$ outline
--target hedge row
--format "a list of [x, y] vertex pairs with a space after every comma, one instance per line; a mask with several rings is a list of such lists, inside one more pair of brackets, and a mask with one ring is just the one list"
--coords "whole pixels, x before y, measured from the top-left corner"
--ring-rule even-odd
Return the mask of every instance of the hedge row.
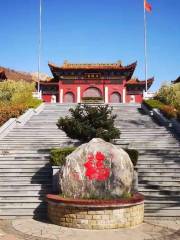
[[150, 100], [143, 100], [143, 104], [150, 110], [155, 109], [153, 108], [159, 109], [164, 106], [164, 104], [158, 100], [152, 99], [148, 99]]
[[102, 97], [82, 97], [82, 100], [85, 101], [95, 101], [104, 100], [104, 98]]
[[[53, 166], [61, 166], [65, 164], [66, 158], [67, 156], [73, 152], [76, 148], [77, 147], [66, 147], [62, 148], [55, 148], [50, 151], [50, 164]], [[128, 154], [134, 166], [138, 165], [137, 164], [139, 154], [137, 150], [131, 149], [124, 149]]]
[[158, 100], [154, 99], [150, 99], [148, 100], [144, 100], [143, 103], [149, 110], [152, 110], [154, 108], [159, 109], [164, 116], [169, 119], [176, 118], [179, 120], [180, 120], [180, 109], [177, 109], [171, 105], [168, 105], [164, 104]]
[[76, 148], [77, 147], [66, 147], [62, 148], [55, 148], [50, 151], [50, 164], [53, 166], [61, 166], [65, 164], [66, 158], [67, 156], [73, 152]]

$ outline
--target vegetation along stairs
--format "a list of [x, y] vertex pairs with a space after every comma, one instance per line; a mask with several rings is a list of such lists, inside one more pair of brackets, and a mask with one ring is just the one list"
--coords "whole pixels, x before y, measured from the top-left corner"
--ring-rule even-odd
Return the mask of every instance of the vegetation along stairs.
[[[33, 216], [40, 217], [44, 217], [46, 212], [45, 194], [51, 191], [51, 181], [52, 175], [49, 163], [49, 150], [53, 147], [57, 147], [67, 145], [73, 145], [77, 142], [68, 138], [63, 131], [57, 129], [56, 122], [59, 117], [67, 115], [69, 107], [76, 105], [60, 104], [45, 104], [41, 112], [31, 117], [29, 121], [23, 125], [20, 125], [11, 130], [7, 136], [0, 140], [0, 218], [21, 217], [29, 217]], [[142, 113], [138, 104], [113, 104], [113, 111], [117, 114], [116, 125], [121, 131], [121, 138], [115, 140], [117, 144], [127, 147], [137, 149], [140, 155], [138, 163], [139, 179], [139, 191], [145, 195], [145, 217], [180, 217], [180, 151], [178, 139], [166, 128], [157, 124], [148, 116]]]
[[33, 216], [38, 217], [45, 217], [46, 211], [45, 194], [51, 192], [51, 187], [52, 177], [51, 168], [49, 164], [49, 150], [54, 147], [58, 147], [66, 145], [74, 145], [74, 141], [66, 137], [65, 133], [57, 129], [56, 122], [60, 116], [64, 116], [68, 114], [69, 106], [67, 105], [46, 104], [40, 113], [31, 117], [29, 121], [22, 126], [20, 125], [11, 130], [7, 136], [0, 140], [0, 219], [18, 217], [28, 217]]

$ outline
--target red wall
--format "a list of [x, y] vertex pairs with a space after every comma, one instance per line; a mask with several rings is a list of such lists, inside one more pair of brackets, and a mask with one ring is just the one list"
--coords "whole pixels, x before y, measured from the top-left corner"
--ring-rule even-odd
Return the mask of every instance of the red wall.
[[110, 99], [110, 95], [114, 92], [119, 92], [121, 95], [122, 98], [123, 94], [123, 88], [124, 84], [120, 85], [116, 84], [80, 84], [76, 85], [72, 84], [66, 84], [60, 83], [59, 86], [60, 89], [63, 89], [63, 93], [64, 95], [68, 92], [72, 92], [74, 94], [76, 102], [77, 100], [77, 87], [80, 87], [81, 89], [81, 99], [83, 96], [83, 94], [88, 88], [93, 87], [98, 88], [101, 92], [104, 97], [104, 90], [107, 85], [108, 89], [108, 95]]
[[51, 95], [42, 95], [42, 98], [44, 102], [51, 102]]
[[[60, 94], [60, 89], [63, 89], [63, 95], [64, 95], [69, 92], [72, 92], [74, 95], [75, 102], [77, 102], [77, 87], [79, 86], [81, 89], [81, 99], [83, 96], [84, 91], [90, 87], [94, 87], [99, 89], [101, 92], [104, 97], [104, 90], [107, 85], [108, 89], [108, 95], [109, 99], [107, 100], [110, 100], [110, 97], [113, 92], [119, 92], [121, 96], [122, 101], [123, 99], [123, 89], [126, 82], [124, 80], [123, 84], [120, 85], [116, 84], [77, 84], [79, 85], [73, 84], [65, 84], [60, 81], [59, 84], [59, 92]], [[141, 94], [138, 95], [134, 95], [136, 104], [137, 103], [141, 103], [143, 98], [143, 95]], [[43, 95], [42, 97], [44, 102], [51, 102], [51, 95]], [[126, 103], [132, 102], [131, 99], [131, 95], [126, 95]], [[60, 102], [60, 96], [57, 96], [56, 100]], [[64, 102], [64, 98], [63, 96], [63, 100]]]
[[[141, 103], [143, 99], [143, 95], [141, 94], [142, 95], [138, 94], [140, 95], [133, 95], [135, 98], [135, 102], [137, 103]], [[131, 95], [126, 95], [126, 102], [129, 103], [131, 102]]]

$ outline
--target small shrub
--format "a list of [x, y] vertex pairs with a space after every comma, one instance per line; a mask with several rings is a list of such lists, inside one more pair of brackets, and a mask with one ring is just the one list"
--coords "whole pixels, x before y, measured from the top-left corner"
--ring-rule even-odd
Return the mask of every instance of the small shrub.
[[[50, 164], [53, 166], [61, 166], [65, 164], [66, 158], [69, 154], [71, 154], [75, 149], [76, 151], [76, 147], [65, 147], [63, 148], [55, 148], [50, 151]], [[131, 149], [124, 149], [128, 154], [134, 166], [138, 165], [137, 164], [139, 154], [137, 150]]]
[[120, 136], [120, 131], [114, 125], [114, 121], [116, 117], [116, 115], [112, 115], [112, 108], [108, 107], [108, 105], [104, 106], [98, 106], [96, 107], [83, 104], [83, 105], [79, 104], [75, 109], [70, 109], [71, 117], [67, 116], [65, 118], [61, 118], [59, 119], [57, 124], [58, 128], [64, 131], [67, 135], [69, 137], [73, 139], [77, 139], [81, 141], [82, 142], [87, 142], [94, 138], [101, 138], [108, 142], [115, 138], [119, 138]]
[[160, 110], [163, 114], [163, 115], [169, 119], [174, 118], [178, 117], [177, 116], [177, 111], [173, 106], [167, 105], [165, 105], [161, 107]]
[[123, 199], [128, 199], [132, 197], [132, 193], [128, 192], [124, 192], [122, 196], [120, 197]]
[[137, 150], [133, 149], [124, 149], [124, 152], [125, 150], [128, 154], [134, 166], [136, 166], [138, 161], [139, 153]]
[[166, 84], [161, 87], [157, 93], [155, 98], [166, 105], [170, 105], [175, 106], [176, 102], [178, 102], [177, 99], [178, 101], [177, 90], [177, 86], [173, 85], [170, 85]]
[[148, 99], [150, 100], [145, 100], [144, 99], [143, 104], [145, 104], [149, 110], [152, 110], [154, 108], [160, 109], [163, 105], [164, 107], [164, 104], [158, 100], [154, 99]]
[[77, 147], [66, 147], [62, 148], [55, 148], [50, 151], [50, 164], [53, 166], [61, 166], [65, 164], [66, 158], [67, 156], [73, 152], [76, 148]]

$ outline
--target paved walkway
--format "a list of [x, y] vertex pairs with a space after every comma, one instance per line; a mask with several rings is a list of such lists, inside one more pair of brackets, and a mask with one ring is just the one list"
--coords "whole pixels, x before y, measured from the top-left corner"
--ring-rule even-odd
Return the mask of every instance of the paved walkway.
[[38, 240], [42, 239], [57, 240], [115, 240], [169, 240], [180, 240], [180, 220], [174, 221], [161, 221], [155, 220], [147, 221], [141, 225], [133, 228], [127, 229], [107, 230], [95, 231], [70, 229], [53, 225], [51, 224], [30, 219], [19, 219], [15, 220], [0, 220], [0, 240]]

